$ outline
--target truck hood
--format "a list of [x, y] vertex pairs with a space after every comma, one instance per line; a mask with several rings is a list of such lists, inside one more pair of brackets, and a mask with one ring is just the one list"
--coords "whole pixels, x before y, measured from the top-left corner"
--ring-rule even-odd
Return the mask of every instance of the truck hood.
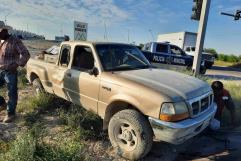
[[137, 70], [118, 72], [119, 76], [152, 89], [162, 94], [167, 96], [174, 102], [191, 99], [199, 96], [209, 92], [211, 91], [211, 87], [206, 83], [205, 82], [190, 76], [180, 73], [168, 70], [158, 69], [143, 69], [141, 70]]

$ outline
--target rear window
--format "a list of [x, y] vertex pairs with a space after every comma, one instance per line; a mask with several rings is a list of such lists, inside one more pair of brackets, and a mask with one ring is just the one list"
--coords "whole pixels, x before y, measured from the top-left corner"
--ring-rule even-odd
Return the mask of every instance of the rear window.
[[160, 52], [167, 53], [168, 51], [168, 46], [163, 44], [157, 44], [156, 48], [156, 52]]

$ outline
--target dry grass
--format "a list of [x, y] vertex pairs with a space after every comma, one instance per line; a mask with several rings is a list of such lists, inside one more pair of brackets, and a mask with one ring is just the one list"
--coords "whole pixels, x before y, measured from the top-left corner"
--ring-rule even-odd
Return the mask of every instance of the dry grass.
[[224, 61], [216, 60], [214, 64], [216, 66], [230, 67], [239, 68], [241, 69], [241, 62], [239, 63], [226, 62]]
[[229, 67], [237, 68], [241, 70], [241, 63], [236, 63], [238, 64], [235, 64]]

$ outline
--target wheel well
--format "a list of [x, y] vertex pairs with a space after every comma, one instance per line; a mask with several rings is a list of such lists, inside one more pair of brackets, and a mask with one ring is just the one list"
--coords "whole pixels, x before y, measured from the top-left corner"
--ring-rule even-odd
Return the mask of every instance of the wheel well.
[[103, 122], [103, 129], [106, 130], [107, 130], [109, 122], [112, 116], [116, 114], [117, 112], [127, 109], [132, 109], [137, 111], [141, 113], [143, 113], [140, 110], [131, 104], [126, 102], [120, 101], [116, 101], [112, 103], [108, 106], [107, 107], [105, 114], [105, 116]]
[[35, 73], [31, 73], [30, 76], [30, 82], [34, 82], [32, 81], [35, 80], [37, 78], [39, 78], [37, 74]]

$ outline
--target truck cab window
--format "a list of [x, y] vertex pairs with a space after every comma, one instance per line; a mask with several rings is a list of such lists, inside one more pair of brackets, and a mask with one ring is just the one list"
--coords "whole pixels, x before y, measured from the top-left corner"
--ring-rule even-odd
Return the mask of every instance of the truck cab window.
[[168, 46], [164, 44], [157, 44], [156, 48], [156, 52], [159, 52], [168, 53]]
[[175, 55], [178, 55], [181, 56], [186, 54], [181, 50], [183, 49], [181, 49], [176, 46], [171, 45], [170, 47], [171, 49], [171, 53]]
[[94, 65], [94, 59], [91, 48], [83, 46], [76, 46], [74, 52], [74, 54], [72, 66], [73, 69], [77, 69], [83, 71], [84, 71], [88, 70], [93, 69]]
[[68, 46], [63, 46], [61, 50], [60, 65], [60, 66], [67, 67], [69, 63], [70, 59], [70, 47]]
[[151, 46], [150, 45], [152, 44], [148, 43], [146, 45], [145, 43], [144, 50], [146, 51], [150, 51]]

